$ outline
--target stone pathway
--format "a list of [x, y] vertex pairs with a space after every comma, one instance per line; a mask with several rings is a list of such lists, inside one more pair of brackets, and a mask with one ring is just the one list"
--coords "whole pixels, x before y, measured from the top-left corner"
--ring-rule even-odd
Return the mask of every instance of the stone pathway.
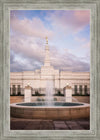
[[82, 119], [67, 121], [55, 120], [57, 121], [49, 120], [41, 120], [37, 119], [39, 120], [27, 119], [15, 118], [11, 118], [11, 121], [10, 126], [11, 130], [89, 130], [90, 123], [88, 119]]

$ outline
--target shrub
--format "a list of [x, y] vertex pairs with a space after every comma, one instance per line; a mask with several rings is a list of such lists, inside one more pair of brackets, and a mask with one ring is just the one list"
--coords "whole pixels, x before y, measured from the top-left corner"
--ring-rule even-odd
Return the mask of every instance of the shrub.
[[41, 99], [39, 98], [37, 98], [37, 101], [41, 101]]
[[11, 95], [16, 96], [16, 94], [14, 93]]
[[83, 94], [85, 95], [81, 94], [74, 94], [71, 96], [91, 96], [88, 94]]
[[45, 94], [39, 94], [41, 93], [37, 94], [32, 94], [32, 96], [45, 96]]
[[35, 96], [39, 96], [39, 92], [37, 91], [35, 91]]
[[65, 95], [60, 92], [62, 91], [58, 91], [55, 95], [54, 93], [54, 96], [63, 96]]
[[9, 95], [12, 96], [25, 96], [20, 94], [22, 93], [14, 94], [16, 93], [14, 93]]
[[21, 94], [21, 92], [18, 92], [18, 96], [22, 95]]
[[57, 101], [57, 98], [54, 98], [54, 101]]

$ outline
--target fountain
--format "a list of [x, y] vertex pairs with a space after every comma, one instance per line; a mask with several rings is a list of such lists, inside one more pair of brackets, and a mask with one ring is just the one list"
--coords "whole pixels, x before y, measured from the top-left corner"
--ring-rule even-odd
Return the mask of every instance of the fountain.
[[[77, 103], [70, 102], [66, 102], [66, 95], [65, 98], [65, 102], [54, 102], [53, 97], [53, 81], [51, 80], [47, 80], [46, 87], [46, 101], [44, 102], [31, 102], [15, 103], [10, 105], [11, 112], [11, 116], [14, 117], [22, 118], [33, 119], [44, 119], [61, 120], [67, 120], [76, 119], [85, 118], [89, 118], [90, 112], [90, 106], [89, 104], [77, 102]], [[28, 90], [30, 89], [29, 87]]]
[[[30, 102], [30, 100], [31, 99], [27, 99], [28, 102], [19, 103], [15, 103], [10, 105], [11, 112], [11, 116], [14, 117], [22, 118], [35, 119], [43, 119], [62, 120], [67, 120], [83, 118], [89, 118], [90, 112], [90, 106], [89, 104], [77, 102], [78, 103], [68, 102], [66, 102], [66, 97], [68, 96], [65, 96], [65, 102], [54, 102], [53, 97], [53, 80], [47, 80], [46, 87], [46, 101], [44, 102]], [[29, 85], [26, 89], [29, 90], [28, 93], [30, 93], [30, 89], [31, 89]], [[69, 88], [70, 89], [68, 85], [67, 88]], [[67, 100], [69, 101], [69, 99]]]
[[54, 105], [54, 99], [53, 95], [54, 93], [53, 80], [47, 80], [46, 85], [46, 91], [45, 104], [46, 106], [50, 106], [49, 107]]

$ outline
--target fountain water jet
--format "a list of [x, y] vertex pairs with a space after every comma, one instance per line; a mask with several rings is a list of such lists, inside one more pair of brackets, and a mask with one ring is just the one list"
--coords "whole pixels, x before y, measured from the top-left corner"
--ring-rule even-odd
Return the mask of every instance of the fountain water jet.
[[54, 91], [53, 80], [47, 80], [46, 85], [46, 92], [45, 105], [48, 106], [53, 106], [54, 104], [54, 96], [53, 98]]

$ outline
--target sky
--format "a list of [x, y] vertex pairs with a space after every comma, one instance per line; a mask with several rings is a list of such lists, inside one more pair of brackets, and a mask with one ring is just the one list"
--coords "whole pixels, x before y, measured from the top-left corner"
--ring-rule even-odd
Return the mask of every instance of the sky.
[[61, 71], [83, 72], [89, 72], [90, 70], [90, 11], [88, 10], [11, 10], [10, 13], [10, 72], [33, 71], [42, 67], [44, 63], [45, 51], [45, 45], [46, 41], [45, 38], [47, 35], [48, 39], [48, 43], [50, 51], [50, 56], [51, 64], [55, 69], [59, 69]]

